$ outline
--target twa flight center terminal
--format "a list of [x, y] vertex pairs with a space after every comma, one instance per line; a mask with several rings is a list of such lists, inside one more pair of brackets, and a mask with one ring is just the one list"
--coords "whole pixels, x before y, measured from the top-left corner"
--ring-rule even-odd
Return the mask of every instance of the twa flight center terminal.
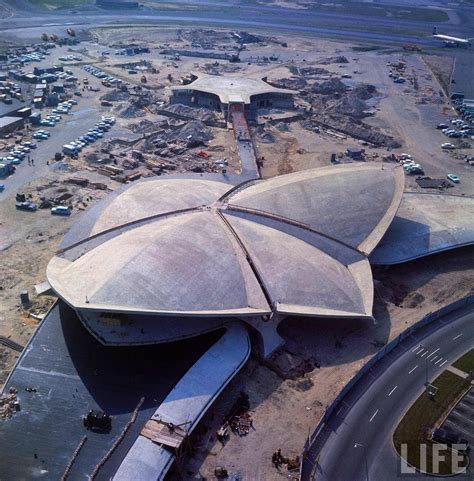
[[[275, 328], [283, 318], [290, 315], [329, 318], [372, 318], [373, 282], [369, 260], [372, 253], [384, 265], [384, 252], [378, 253], [376, 247], [390, 228], [402, 201], [404, 177], [402, 168], [384, 164], [352, 164], [314, 169], [263, 180], [246, 181], [239, 185], [228, 184], [222, 175], [171, 177], [144, 180], [114, 192], [84, 215], [66, 236], [58, 253], [50, 262], [47, 271], [48, 279], [54, 291], [75, 310], [87, 329], [102, 343], [112, 345], [153, 344], [191, 337], [223, 327], [230, 321], [241, 320], [261, 334], [266, 356], [283, 343]], [[438, 236], [446, 243], [446, 231], [450, 230], [448, 244], [429, 246], [430, 228], [426, 225], [420, 238], [424, 249], [418, 256], [457, 246], [456, 230], [437, 224]], [[407, 223], [398, 219], [392, 236], [402, 247], [408, 240], [400, 232]], [[407, 214], [420, 219], [423, 195]], [[473, 207], [472, 199], [465, 199], [464, 216], [468, 220]], [[472, 240], [472, 228], [467, 222], [463, 232], [469, 231]], [[392, 245], [390, 238], [380, 244]]]

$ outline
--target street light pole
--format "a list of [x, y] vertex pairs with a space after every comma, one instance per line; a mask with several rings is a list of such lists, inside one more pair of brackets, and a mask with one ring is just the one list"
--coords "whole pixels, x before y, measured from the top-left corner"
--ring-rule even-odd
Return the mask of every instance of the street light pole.
[[355, 448], [361, 447], [363, 450], [363, 452], [365, 464], [366, 477], [366, 481], [369, 481], [368, 460], [367, 462], [366, 446], [364, 444], [355, 442], [354, 447]]

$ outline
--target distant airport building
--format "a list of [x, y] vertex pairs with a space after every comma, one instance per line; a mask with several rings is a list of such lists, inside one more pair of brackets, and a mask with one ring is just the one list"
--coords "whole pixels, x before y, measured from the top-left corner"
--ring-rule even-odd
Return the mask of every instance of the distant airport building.
[[200, 77], [194, 76], [195, 80], [190, 84], [172, 87], [171, 103], [178, 103], [221, 110], [226, 116], [232, 104], [237, 104], [242, 106], [248, 118], [253, 118], [259, 108], [270, 108], [293, 109], [293, 97], [297, 92], [292, 90], [276, 88], [261, 80], [244, 77], [230, 76], [204, 76]]

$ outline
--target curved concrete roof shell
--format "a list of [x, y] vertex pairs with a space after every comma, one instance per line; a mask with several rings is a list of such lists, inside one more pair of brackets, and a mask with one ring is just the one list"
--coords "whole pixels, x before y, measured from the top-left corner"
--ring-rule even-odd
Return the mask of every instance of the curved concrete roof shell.
[[194, 90], [217, 95], [222, 103], [228, 104], [230, 100], [243, 102], [247, 104], [251, 102], [251, 96], [255, 95], [271, 93], [296, 94], [297, 92], [293, 90], [277, 88], [272, 86], [260, 79], [254, 79], [246, 77], [232, 76], [200, 76], [190, 84], [179, 86], [173, 86], [172, 90], [176, 91], [183, 90]]
[[396, 216], [380, 243], [370, 257], [372, 264], [387, 265], [405, 262], [438, 252], [472, 244], [474, 243], [474, 198], [444, 194], [410, 193], [405, 193]]
[[332, 166], [312, 170], [309, 176], [307, 170], [272, 178], [263, 182], [256, 182], [252, 185], [236, 191], [228, 199], [229, 207], [236, 206], [272, 214], [299, 222], [327, 236], [367, 253], [371, 252], [385, 233], [397, 210], [403, 193], [404, 181], [403, 171], [399, 168], [381, 167], [373, 164], [363, 165]]
[[229, 315], [266, 313], [271, 312], [258, 283], [236, 241], [215, 212], [204, 211], [172, 216], [150, 222], [129, 230], [99, 245], [72, 262], [64, 258], [55, 257], [48, 267], [48, 277], [53, 288], [57, 289], [65, 300], [77, 307], [137, 312], [159, 312], [164, 314], [191, 313], [199, 315], [225, 314]]
[[142, 219], [178, 211], [195, 208], [213, 203], [228, 191], [232, 186], [225, 182], [196, 177], [192, 179], [176, 177], [146, 179], [140, 182], [125, 186], [110, 194], [82, 216], [81, 221], [73, 225], [61, 244], [62, 249], [92, 236]]
[[48, 278], [53, 289], [73, 307], [85, 310], [140, 313], [170, 316], [243, 317], [276, 313], [314, 316], [371, 317], [373, 297], [372, 276], [364, 248], [370, 251], [389, 225], [397, 208], [403, 187], [401, 169], [367, 165], [349, 165], [310, 170], [271, 179], [242, 184], [236, 188], [224, 182], [203, 179], [163, 178], [133, 184], [85, 215], [67, 246], [48, 264]]

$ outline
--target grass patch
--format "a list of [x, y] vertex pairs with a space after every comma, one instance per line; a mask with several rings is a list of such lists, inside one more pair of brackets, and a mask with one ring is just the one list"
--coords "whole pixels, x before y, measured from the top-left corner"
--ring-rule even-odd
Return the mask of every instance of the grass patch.
[[87, 4], [92, 4], [95, 0], [28, 0], [33, 4], [40, 7], [50, 10], [52, 10], [75, 7]]
[[472, 370], [474, 370], [474, 349], [471, 349], [454, 363], [453, 364], [454, 367], [466, 373], [468, 373]]
[[[470, 385], [466, 380], [448, 371], [444, 371], [432, 384], [439, 389], [432, 401], [425, 392], [418, 398], [405, 415], [395, 431], [393, 438], [394, 444], [399, 454], [401, 454], [401, 444], [407, 444], [407, 462], [416, 468], [420, 468], [420, 444], [427, 444], [427, 472], [433, 473], [432, 442], [428, 438], [432, 430], [440, 419], [452, 406], [459, 397]], [[451, 451], [442, 451], [446, 461], [439, 464], [439, 474], [451, 474]]]

